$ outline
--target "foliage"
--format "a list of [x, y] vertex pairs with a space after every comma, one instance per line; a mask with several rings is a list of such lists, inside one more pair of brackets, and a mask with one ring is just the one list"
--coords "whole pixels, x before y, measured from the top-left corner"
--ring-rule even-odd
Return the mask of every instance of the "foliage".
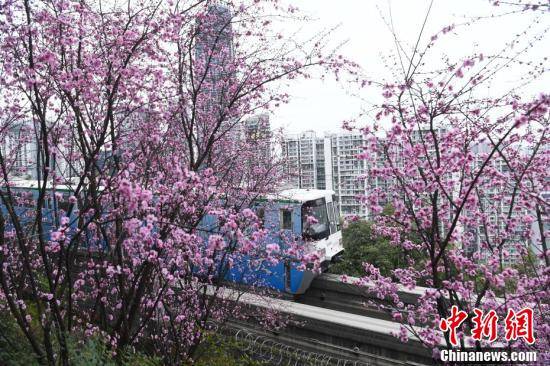
[[10, 315], [0, 311], [0, 365], [19, 366], [29, 366], [37, 364], [31, 349], [27, 343], [20, 341], [24, 336], [19, 328]]
[[[69, 341], [69, 355], [70, 365], [81, 366], [126, 365], [144, 365], [153, 366], [162, 364], [160, 360], [155, 358], [132, 352], [124, 352], [123, 356], [118, 360], [114, 356], [109, 350], [106, 344], [98, 337], [78, 340], [74, 334]], [[31, 349], [26, 342], [21, 342], [24, 336], [9, 314], [0, 313], [0, 364], [8, 366], [25, 366], [40, 365]]]
[[[148, 356], [134, 350], [120, 350], [121, 354], [118, 356], [113, 353], [100, 337], [79, 338], [74, 334], [69, 341], [69, 364], [76, 366], [102, 366], [117, 365], [130, 366], [134, 365], [155, 366], [164, 364], [161, 357]], [[235, 366], [239, 365], [258, 366], [262, 364], [255, 361], [241, 351], [240, 345], [219, 335], [210, 333], [205, 336], [196, 353], [194, 365], [203, 366]], [[22, 336], [21, 332], [9, 314], [0, 314], [0, 364], [8, 366], [31, 366], [39, 364], [32, 351], [25, 342], [19, 342]]]
[[[364, 81], [364, 85], [378, 85], [383, 102], [371, 107], [375, 111], [370, 122], [361, 128], [367, 142], [359, 158], [367, 163], [366, 184], [370, 189], [362, 199], [373, 220], [371, 231], [387, 239], [406, 256], [407, 268], [395, 268], [388, 275], [386, 268], [367, 263], [361, 282], [378, 296], [392, 299], [394, 317], [404, 323], [397, 335], [404, 343], [411, 337], [418, 338], [438, 356], [441, 341], [451, 348], [449, 334], [438, 331], [440, 320], [448, 317], [453, 305], [470, 315], [475, 307], [486, 312], [494, 309], [500, 320], [506, 318], [508, 310], [534, 309], [534, 330], [538, 341], [532, 344], [519, 339], [498, 339], [511, 348], [538, 351], [540, 358], [547, 361], [550, 335], [548, 326], [550, 287], [550, 265], [545, 228], [548, 223], [548, 168], [549, 161], [550, 95], [543, 93], [531, 96], [523, 92], [522, 88], [545, 73], [547, 66], [525, 64], [511, 47], [522, 42], [526, 50], [545, 37], [525, 31], [495, 55], [474, 54], [458, 59], [445, 58], [436, 70], [428, 69], [426, 61], [451, 31], [458, 32], [458, 26], [450, 25], [428, 38], [421, 32], [414, 48], [409, 50], [396, 38], [395, 81]], [[495, 83], [511, 63], [519, 68], [524, 81], [501, 93], [486, 87]], [[400, 287], [428, 286], [416, 304], [405, 306], [396, 294]], [[458, 348], [487, 346], [486, 341], [463, 337]], [[426, 254], [422, 264], [410, 254], [411, 248]], [[475, 324], [466, 321], [461, 329], [468, 336]], [[499, 16], [522, 16], [520, 11], [500, 14]], [[382, 210], [387, 204], [393, 208], [392, 213]], [[536, 258], [529, 254], [530, 248], [536, 249]], [[510, 60], [505, 66], [500, 64], [502, 59]]]
[[[249, 207], [256, 197], [274, 190], [279, 177], [278, 161], [242, 130], [246, 119], [259, 112], [270, 112], [290, 98], [281, 85], [296, 79], [307, 78], [312, 68], [338, 74], [352, 65], [324, 47], [326, 33], [299, 42], [297, 34], [287, 39], [274, 23], [279, 20], [298, 19], [295, 7], [281, 7], [276, 1], [238, 0], [223, 3], [199, 0], [169, 1], [158, 0], [132, 1], [0, 0], [0, 234], [0, 311], [11, 314], [21, 333], [21, 342], [25, 341], [41, 364], [53, 365], [69, 363], [73, 337], [98, 340], [87, 344], [92, 362], [100, 362], [103, 344], [121, 360], [123, 351], [142, 344], [166, 364], [181, 364], [194, 356], [208, 321], [223, 322], [238, 305], [224, 301], [220, 287], [227, 271], [245, 255], [276, 263], [280, 256], [290, 253], [303, 262], [312, 257], [291, 242], [276, 251], [265, 251], [269, 238]], [[33, 192], [15, 188], [22, 178], [31, 178]]]
[[378, 235], [372, 230], [372, 223], [365, 221], [355, 221], [346, 226], [342, 231], [343, 239], [343, 245], [345, 250], [340, 261], [332, 266], [329, 270], [333, 273], [359, 277], [364, 274], [364, 263], [368, 263], [373, 265], [380, 269], [381, 273], [385, 276], [391, 275], [391, 270], [404, 267], [408, 264], [403, 262], [404, 256], [400, 248], [391, 244], [389, 239]]
[[227, 339], [220, 335], [212, 334], [208, 334], [200, 345], [194, 365], [201, 366], [237, 366], [241, 365], [246, 366], [261, 366], [262, 363], [254, 360], [241, 350], [243, 345], [228, 339]]

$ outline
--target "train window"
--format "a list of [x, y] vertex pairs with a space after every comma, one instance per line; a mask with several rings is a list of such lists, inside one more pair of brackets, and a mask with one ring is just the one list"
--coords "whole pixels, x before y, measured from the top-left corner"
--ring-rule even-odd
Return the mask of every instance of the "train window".
[[330, 235], [329, 221], [326, 202], [324, 198], [323, 198], [305, 202], [302, 206], [302, 210], [301, 214], [302, 218], [302, 231], [304, 239], [319, 240], [326, 238]]
[[263, 207], [259, 207], [256, 212], [256, 216], [257, 216], [259, 222], [260, 228], [264, 228], [265, 222], [265, 208]]
[[337, 226], [335, 213], [334, 208], [334, 202], [330, 202], [328, 203], [327, 204], [327, 209], [329, 218], [330, 226], [330, 230], [331, 234], [335, 233], [337, 230]]
[[341, 229], [340, 214], [338, 201], [336, 195], [333, 195], [332, 198], [333, 204], [334, 216], [337, 228], [337, 231], [340, 231]]
[[61, 198], [59, 199], [57, 203], [58, 205], [58, 209], [62, 210], [66, 213], [68, 213], [70, 206], [71, 205], [68, 199], [68, 195], [64, 194], [63, 194]]
[[292, 230], [292, 211], [289, 209], [281, 209], [280, 212], [280, 228], [283, 230]]

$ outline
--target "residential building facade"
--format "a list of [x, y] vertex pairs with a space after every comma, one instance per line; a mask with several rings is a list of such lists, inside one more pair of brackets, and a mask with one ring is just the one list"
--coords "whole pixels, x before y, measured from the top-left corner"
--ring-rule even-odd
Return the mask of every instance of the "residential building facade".
[[364, 161], [356, 158], [364, 149], [364, 139], [361, 134], [341, 133], [326, 134], [320, 137], [313, 130], [297, 134], [285, 136], [282, 146], [282, 155], [285, 162], [285, 175], [289, 186], [297, 188], [310, 189], [327, 189], [335, 191], [340, 216], [358, 216], [365, 217], [366, 211], [359, 198], [365, 193], [365, 181], [361, 178], [366, 172]]

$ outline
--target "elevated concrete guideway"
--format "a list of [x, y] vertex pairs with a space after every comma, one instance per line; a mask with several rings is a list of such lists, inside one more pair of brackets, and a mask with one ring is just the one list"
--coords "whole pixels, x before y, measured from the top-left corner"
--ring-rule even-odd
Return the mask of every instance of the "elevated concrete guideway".
[[[331, 274], [322, 274], [315, 279], [306, 293], [296, 298], [297, 302], [346, 312], [354, 314], [367, 316], [392, 321], [391, 315], [387, 312], [381, 310], [373, 306], [368, 306], [367, 302], [371, 301], [381, 305], [389, 305], [388, 300], [380, 299], [363, 286], [356, 285], [358, 278], [348, 277], [344, 283], [343, 276]], [[422, 287], [418, 287], [412, 290], [400, 286], [397, 293], [401, 301], [406, 305], [413, 305], [417, 303], [418, 298], [424, 294], [427, 288]]]
[[[296, 339], [296, 345], [302, 347], [305, 342], [315, 349], [317, 353], [328, 352], [332, 346], [356, 354], [364, 359], [370, 357], [369, 364], [386, 364], [387, 360], [392, 360], [399, 364], [433, 364], [431, 352], [420, 343], [410, 331], [409, 334], [410, 342], [403, 343], [393, 335], [400, 331], [400, 324], [392, 321], [297, 302], [289, 300], [267, 298], [247, 293], [240, 293], [238, 301], [252, 306], [273, 309], [290, 316], [296, 323], [290, 325], [272, 336], [289, 340]], [[225, 295], [228, 299], [232, 297], [231, 290]], [[247, 327], [254, 329], [254, 324], [247, 323]], [[378, 358], [380, 362], [371, 363]], [[254, 331], [261, 332], [259, 327]]]

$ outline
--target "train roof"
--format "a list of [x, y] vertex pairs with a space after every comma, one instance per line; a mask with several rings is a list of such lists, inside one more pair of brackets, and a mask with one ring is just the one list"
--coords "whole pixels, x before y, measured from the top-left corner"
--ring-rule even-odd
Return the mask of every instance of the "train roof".
[[[286, 189], [260, 198], [259, 200], [284, 202], [295, 203], [301, 203], [331, 196], [335, 194], [333, 190], [305, 189]], [[38, 189], [40, 185], [38, 180], [18, 179], [17, 178], [10, 181], [10, 188], [29, 189]], [[59, 191], [64, 191], [73, 192], [78, 183], [77, 177], [74, 182], [68, 182], [56, 185], [55, 189]], [[49, 182], [48, 180], [46, 189], [52, 189], [53, 187], [50, 180]]]
[[334, 195], [334, 191], [330, 190], [308, 189], [287, 189], [281, 191], [277, 193], [271, 194], [266, 197], [267, 200], [284, 201], [299, 203], [310, 201], [321, 198]]
[[[9, 187], [17, 189], [39, 189], [41, 182], [37, 180], [18, 179], [14, 179], [9, 182]], [[73, 183], [68, 182], [63, 184], [59, 184], [55, 186], [55, 190], [62, 191], [66, 191], [70, 192], [74, 191], [77, 182]], [[46, 188], [49, 190], [53, 188], [52, 182], [48, 180]]]

